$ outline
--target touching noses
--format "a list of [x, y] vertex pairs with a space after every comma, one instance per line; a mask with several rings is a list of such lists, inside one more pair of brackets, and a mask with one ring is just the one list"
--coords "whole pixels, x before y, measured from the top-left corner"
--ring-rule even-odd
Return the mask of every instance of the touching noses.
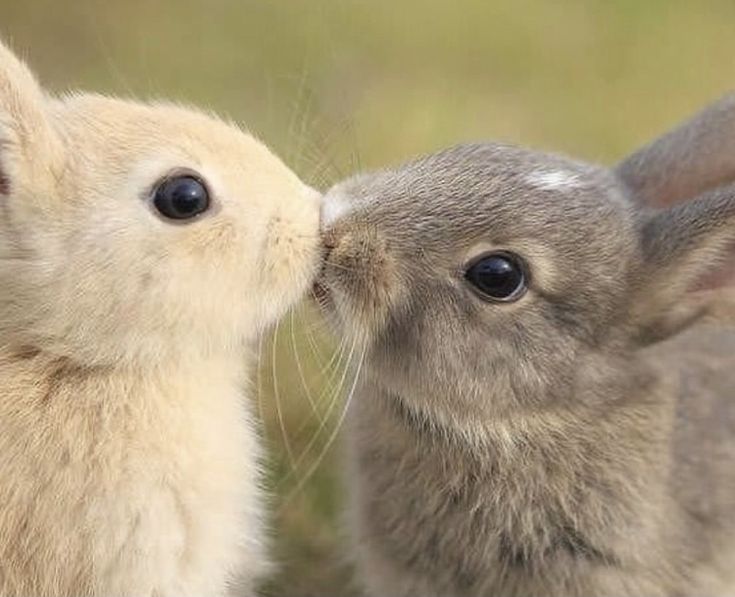
[[344, 236], [343, 227], [337, 226], [332, 226], [326, 230], [322, 230], [321, 234], [322, 238], [322, 245], [327, 253], [338, 247], [343, 236]]
[[333, 192], [326, 195], [322, 203], [321, 210], [320, 227], [322, 242], [326, 257], [334, 249], [338, 247], [345, 234], [344, 217], [350, 210], [350, 203], [347, 197], [340, 193]]

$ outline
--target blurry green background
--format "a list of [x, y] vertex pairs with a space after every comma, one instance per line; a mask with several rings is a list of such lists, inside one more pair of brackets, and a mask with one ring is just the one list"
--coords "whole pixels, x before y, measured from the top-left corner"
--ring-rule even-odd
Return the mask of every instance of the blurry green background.
[[[116, 1], [0, 0], [0, 34], [30, 61], [47, 85], [56, 91], [81, 88], [140, 98], [167, 97], [211, 108], [239, 120], [269, 144], [307, 181], [322, 188], [360, 168], [374, 168], [460, 141], [495, 139], [565, 152], [594, 161], [612, 161], [732, 87], [735, 80], [735, 3], [731, 0], [517, 1], [321, 0], [120, 0]], [[340, 442], [334, 431], [342, 413], [341, 399], [351, 378], [343, 373], [347, 350], [339, 356], [307, 304], [280, 325], [276, 343], [264, 344], [258, 387], [270, 453], [269, 482], [273, 491], [274, 533], [281, 572], [264, 588], [269, 595], [350, 595], [353, 591], [340, 520]]]

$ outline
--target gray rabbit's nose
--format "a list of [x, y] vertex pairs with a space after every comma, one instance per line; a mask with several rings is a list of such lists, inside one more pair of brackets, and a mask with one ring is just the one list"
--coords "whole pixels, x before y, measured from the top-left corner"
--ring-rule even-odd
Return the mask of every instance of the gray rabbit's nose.
[[331, 253], [333, 249], [337, 248], [344, 237], [346, 232], [345, 220], [345, 216], [350, 212], [352, 207], [350, 199], [342, 193], [334, 191], [326, 194], [321, 207], [320, 227], [325, 258]]
[[324, 247], [328, 252], [337, 247], [343, 234], [338, 227], [332, 227], [327, 230], [322, 232], [322, 243]]
[[321, 237], [322, 245], [321, 256], [322, 262], [324, 265], [329, 262], [332, 255], [333, 250], [339, 246], [341, 235], [338, 230], [331, 228], [325, 232], [322, 232]]

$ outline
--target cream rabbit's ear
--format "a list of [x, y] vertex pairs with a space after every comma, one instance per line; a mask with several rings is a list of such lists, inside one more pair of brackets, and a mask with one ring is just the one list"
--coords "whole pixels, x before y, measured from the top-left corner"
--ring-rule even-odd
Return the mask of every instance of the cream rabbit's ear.
[[698, 112], [682, 123], [632, 154], [619, 163], [615, 170], [618, 176], [638, 203], [649, 206], [666, 206], [690, 199], [709, 189], [735, 181], [735, 93], [730, 93]]
[[23, 189], [41, 184], [61, 155], [60, 143], [49, 121], [47, 110], [48, 101], [43, 91], [29, 68], [0, 41], [0, 197]]

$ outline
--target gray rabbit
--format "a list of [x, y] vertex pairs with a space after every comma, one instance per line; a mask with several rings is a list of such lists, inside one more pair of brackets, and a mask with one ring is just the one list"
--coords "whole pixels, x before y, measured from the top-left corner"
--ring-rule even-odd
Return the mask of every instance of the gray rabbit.
[[[723, 290], [698, 291], [701, 285], [723, 287], [726, 260], [732, 259], [735, 236], [735, 185], [710, 188], [728, 181], [726, 166], [735, 166], [735, 132], [726, 138], [722, 127], [735, 128], [735, 101], [728, 97], [612, 169], [500, 144], [461, 145], [390, 170], [359, 176], [338, 185], [327, 194], [321, 215], [326, 261], [316, 289], [337, 329], [358, 341], [360, 375], [347, 412], [355, 550], [361, 575], [370, 596], [630, 596], [735, 595], [735, 304]], [[697, 199], [656, 211], [648, 205], [675, 202], [704, 191]], [[730, 155], [713, 161], [720, 142]]]

